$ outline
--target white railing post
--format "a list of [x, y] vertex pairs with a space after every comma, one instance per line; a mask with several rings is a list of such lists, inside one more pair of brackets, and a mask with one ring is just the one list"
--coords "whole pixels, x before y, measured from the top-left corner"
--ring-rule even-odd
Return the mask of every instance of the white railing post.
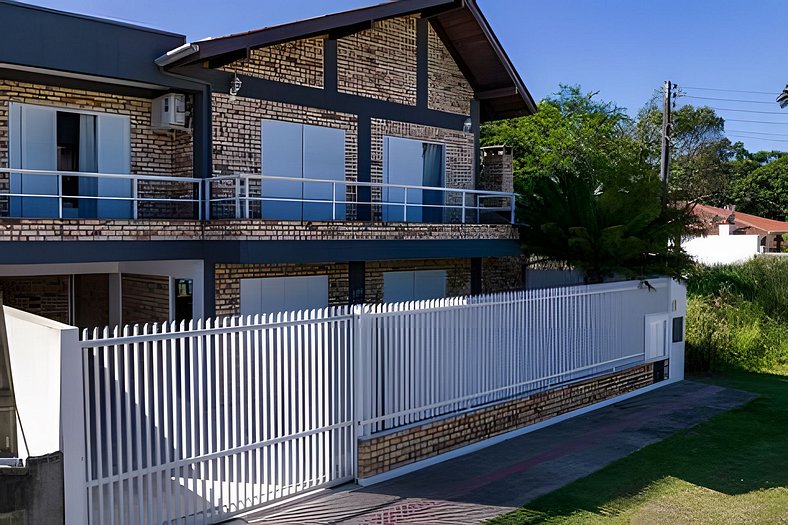
[[245, 197], [245, 217], [243, 218], [250, 219], [250, 179], [246, 179], [244, 184], [245, 192], [244, 191]]
[[79, 525], [88, 523], [87, 489], [85, 446], [85, 406], [83, 398], [84, 381], [83, 370], [83, 351], [79, 343], [79, 330], [75, 328], [68, 328], [60, 331], [61, 352], [60, 357], [61, 383], [60, 422], [63, 458], [65, 525]]
[[132, 215], [135, 220], [138, 218], [138, 179], [132, 176], [131, 180], [132, 186], [132, 195], [133, 199], [132, 203], [133, 207], [133, 213]]
[[240, 199], [240, 188], [242, 181], [242, 179], [239, 175], [234, 181], [235, 205], [235, 218], [237, 219], [241, 218]]
[[63, 218], [63, 189], [62, 174], [58, 173], [57, 177], [58, 195], [58, 218]]
[[198, 220], [203, 220], [204, 203], [203, 182], [201, 181], [197, 183], [197, 200]]
[[336, 222], [336, 200], [337, 196], [336, 191], [336, 181], [332, 181], [332, 220]]
[[466, 201], [467, 195], [464, 189], [461, 193], [462, 203], [462, 209], [461, 207], [462, 216], [461, 223], [464, 224], [466, 223]]
[[516, 199], [516, 195], [514, 194], [510, 196], [511, 207], [510, 216], [510, 222], [511, 224], [515, 224], [516, 220], [515, 215]]
[[212, 186], [212, 182], [210, 178], [206, 178], [203, 182], [205, 186], [203, 192], [204, 208], [204, 220], [210, 220], [211, 216], [211, 204]]
[[403, 213], [403, 222], [408, 222], [407, 218], [408, 208], [408, 188], [405, 188], [404, 191]]

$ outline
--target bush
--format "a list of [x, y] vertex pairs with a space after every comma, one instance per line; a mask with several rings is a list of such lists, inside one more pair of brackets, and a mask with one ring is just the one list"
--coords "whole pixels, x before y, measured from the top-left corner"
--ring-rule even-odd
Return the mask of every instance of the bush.
[[686, 351], [686, 369], [691, 372], [717, 371], [732, 368], [751, 370], [768, 370], [788, 362], [788, 260], [770, 257], [760, 257], [740, 265], [701, 267], [695, 270], [688, 280], [688, 299]]

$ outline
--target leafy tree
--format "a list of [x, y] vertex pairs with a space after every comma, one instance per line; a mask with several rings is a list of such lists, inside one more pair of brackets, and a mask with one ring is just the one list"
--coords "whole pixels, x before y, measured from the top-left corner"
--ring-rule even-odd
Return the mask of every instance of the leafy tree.
[[635, 124], [623, 109], [597, 99], [595, 93], [585, 94], [577, 87], [562, 86], [556, 95], [541, 102], [536, 115], [489, 125], [483, 129], [483, 145], [502, 143], [514, 148], [516, 189], [524, 196], [517, 206], [524, 252], [536, 258], [564, 262], [584, 271], [588, 282], [600, 282], [616, 273], [631, 277], [658, 274], [677, 275], [689, 262], [678, 241], [690, 216], [685, 207], [663, 210], [661, 204], [661, 184], [646, 147], [639, 139]]
[[[788, 215], [788, 155], [775, 155], [771, 157], [777, 159], [750, 170], [739, 179], [736, 183], [734, 194], [737, 208], [749, 213], [777, 220], [785, 220]], [[758, 159], [766, 159], [763, 155], [758, 155]]]
[[[702, 202], [715, 205], [727, 204], [732, 189], [733, 179], [728, 163], [744, 146], [734, 146], [724, 135], [724, 121], [712, 108], [687, 105], [672, 112], [673, 118], [673, 136], [671, 157], [670, 188], [671, 200], [678, 202]], [[659, 166], [661, 155], [662, 111], [653, 100], [639, 112], [637, 126], [638, 138], [644, 145], [647, 152], [647, 162], [655, 167]]]

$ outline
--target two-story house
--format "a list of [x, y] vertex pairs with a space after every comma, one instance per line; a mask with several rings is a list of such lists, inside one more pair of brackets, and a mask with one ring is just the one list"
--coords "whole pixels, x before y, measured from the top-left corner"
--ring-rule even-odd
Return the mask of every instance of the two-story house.
[[491, 176], [481, 177], [480, 126], [483, 122], [533, 113], [535, 104], [474, 0], [404, 0], [188, 44], [182, 35], [0, 0], [0, 262], [0, 290], [4, 303], [82, 327], [151, 322], [366, 302], [410, 300], [514, 289], [522, 286], [510, 171], [502, 175], [507, 150], [484, 150]]

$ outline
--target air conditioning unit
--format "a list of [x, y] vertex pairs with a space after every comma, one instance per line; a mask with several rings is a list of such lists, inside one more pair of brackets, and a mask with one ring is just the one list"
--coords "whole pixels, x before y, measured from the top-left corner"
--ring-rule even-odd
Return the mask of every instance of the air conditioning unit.
[[167, 94], [152, 100], [151, 128], [155, 129], [187, 129], [186, 95], [182, 94]]

